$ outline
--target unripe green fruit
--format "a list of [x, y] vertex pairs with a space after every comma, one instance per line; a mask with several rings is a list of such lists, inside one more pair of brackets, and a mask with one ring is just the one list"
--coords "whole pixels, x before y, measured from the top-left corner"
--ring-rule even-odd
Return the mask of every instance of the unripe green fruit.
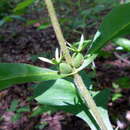
[[83, 63], [84, 62], [84, 58], [82, 54], [80, 53], [78, 53], [75, 57], [74, 55], [73, 62], [73, 66], [76, 68], [80, 67]]
[[60, 63], [59, 68], [60, 73], [63, 74], [68, 74], [72, 73], [73, 69], [72, 68], [69, 64], [65, 63]]

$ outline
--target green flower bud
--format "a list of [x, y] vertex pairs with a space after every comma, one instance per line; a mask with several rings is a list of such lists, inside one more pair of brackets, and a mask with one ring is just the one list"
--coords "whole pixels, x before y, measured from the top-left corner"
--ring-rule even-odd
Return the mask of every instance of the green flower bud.
[[83, 63], [84, 62], [84, 58], [82, 54], [80, 53], [78, 53], [75, 57], [74, 55], [73, 62], [73, 66], [76, 68], [80, 67]]
[[73, 69], [72, 68], [69, 64], [65, 63], [60, 63], [59, 66], [59, 70], [61, 74], [68, 74], [72, 73]]

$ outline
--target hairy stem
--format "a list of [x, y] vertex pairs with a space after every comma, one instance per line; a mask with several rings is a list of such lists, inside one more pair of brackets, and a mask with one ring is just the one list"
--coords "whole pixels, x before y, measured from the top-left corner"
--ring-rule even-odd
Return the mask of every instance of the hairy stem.
[[[85, 85], [80, 75], [79, 74], [75, 74], [74, 77], [74, 81], [79, 92], [82, 98], [84, 99], [86, 106], [87, 107], [91, 110], [93, 116], [97, 122], [97, 123], [101, 129], [102, 130], [108, 130], [100, 114], [94, 101], [89, 92], [85, 86]], [[69, 53], [69, 51], [66, 45], [65, 40], [62, 33], [58, 20], [56, 16], [56, 14], [52, 3], [51, 0], [45, 0], [45, 2], [47, 6], [48, 11], [50, 16], [53, 27], [59, 43], [62, 51], [66, 60], [67, 63], [70, 64], [72, 63], [72, 58]]]
[[79, 74], [75, 74], [74, 77], [74, 81], [80, 94], [84, 100], [86, 105], [89, 107], [92, 113], [91, 113], [97, 122], [99, 126], [101, 129], [102, 130], [108, 130], [105, 124], [104, 125], [104, 121], [102, 119], [102, 117], [101, 117], [96, 105], [88, 90], [87, 90], [85, 85], [80, 75]]
[[52, 3], [51, 0], [45, 0], [45, 4], [46, 3], [49, 14], [49, 15], [51, 19], [52, 24], [57, 38], [61, 48], [61, 50], [67, 62], [67, 63], [71, 64], [72, 63], [71, 60], [72, 62], [71, 58], [72, 59], [67, 48], [65, 38], [64, 40], [63, 34], [60, 27], [56, 14]]

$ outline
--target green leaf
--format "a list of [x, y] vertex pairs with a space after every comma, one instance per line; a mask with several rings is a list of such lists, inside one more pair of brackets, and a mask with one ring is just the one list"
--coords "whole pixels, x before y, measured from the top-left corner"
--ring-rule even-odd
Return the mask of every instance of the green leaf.
[[22, 10], [23, 10], [32, 4], [35, 0], [26, 0], [24, 1], [19, 3], [13, 10], [15, 12]]
[[31, 82], [38, 82], [50, 80], [54, 80], [58, 78], [61, 78], [62, 76], [57, 74], [57, 72], [46, 68], [42, 68], [26, 64], [14, 63], [0, 63], [0, 90], [4, 89], [10, 86], [17, 84]]
[[[87, 109], [78, 95], [73, 83], [69, 81], [62, 79], [57, 79], [54, 83], [54, 81], [42, 83], [41, 84], [36, 86], [34, 93], [34, 96], [37, 101], [41, 104], [44, 104], [45, 106], [45, 110], [44, 107], [37, 110], [39, 111], [33, 115], [37, 114], [36, 115], [42, 112], [42, 110], [43, 108], [43, 112], [45, 112], [49, 110], [56, 111], [62, 110], [66, 112], [69, 112], [79, 117], [85, 121], [89, 125], [91, 129], [96, 130], [100, 129], [99, 128], [91, 114], [89, 109]], [[110, 129], [108, 130], [112, 130], [112, 129], [106, 108], [106, 103], [107, 105], [108, 98], [110, 95], [110, 91], [107, 89], [103, 90], [105, 91], [99, 92], [92, 92], [92, 95], [97, 104], [99, 110], [103, 119], [107, 125], [107, 127]], [[47, 104], [48, 108], [46, 106]]]
[[42, 30], [47, 28], [51, 25], [48, 21], [48, 23], [44, 23], [37, 28], [38, 30]]
[[14, 20], [12, 19], [17, 19], [22, 21], [25, 22], [26, 20], [24, 17], [16, 15], [9, 15], [4, 17], [2, 18], [4, 19], [0, 20], [0, 26], [3, 26], [6, 22], [10, 22]]
[[86, 56], [86, 57], [83, 63], [77, 70], [80, 71], [82, 70], [92, 63], [97, 56], [97, 54], [94, 54], [90, 55]]
[[25, 22], [27, 20], [23, 17], [18, 15], [11, 15], [8, 17], [15, 19], [21, 20], [21, 21]]
[[44, 83], [42, 83], [38, 85], [37, 86], [34, 92], [35, 92], [34, 95], [36, 97], [35, 100], [39, 102], [41, 104], [43, 104], [55, 106], [65, 106], [69, 104], [74, 105], [78, 100], [77, 96], [76, 95], [76, 91], [74, 86], [73, 83], [70, 82], [63, 79], [59, 79], [55, 81], [48, 81]]
[[130, 34], [130, 12], [129, 14], [130, 10], [130, 3], [127, 4], [123, 4], [119, 6], [118, 6], [111, 11], [104, 19], [103, 22], [99, 28], [99, 29], [96, 34], [89, 50], [88, 53], [96, 53], [105, 45], [106, 45], [107, 42], [117, 37], [119, 37], [123, 35]]
[[114, 93], [112, 96], [112, 100], [113, 102], [122, 97], [123, 95], [120, 93]]
[[25, 106], [23, 107], [22, 107], [18, 109], [17, 108], [17, 113], [28, 112], [30, 112], [30, 107], [29, 106]]
[[40, 21], [39, 19], [34, 19], [26, 21], [26, 23], [27, 25], [31, 25], [36, 23]]
[[31, 115], [31, 117], [34, 117], [42, 114], [46, 112], [49, 113], [53, 113], [57, 111], [58, 110], [54, 107], [52, 106], [43, 105], [39, 105], [41, 106], [37, 106], [33, 111]]
[[88, 89], [91, 89], [93, 85], [92, 86], [92, 81], [89, 74], [87, 73], [89, 72], [87, 72], [83, 70], [84, 71], [80, 71], [79, 73], [82, 78], [83, 81], [85, 85]]
[[[109, 5], [107, 4], [115, 5], [120, 4], [118, 0], [108, 0], [110, 1], [106, 0], [96, 0], [94, 1], [98, 4], [102, 4]], [[109, 6], [109, 8], [110, 8], [110, 7]]]
[[16, 109], [18, 105], [19, 101], [15, 99], [11, 102], [11, 105], [9, 109], [7, 110], [10, 111], [16, 111]]
[[109, 120], [109, 119], [107, 108], [107, 104], [110, 96], [110, 90], [108, 89], [104, 89], [104, 90], [98, 93], [97, 92], [95, 96], [94, 94], [94, 99], [96, 103], [98, 108], [103, 120], [104, 120], [104, 121], [106, 125], [109, 130], [113, 130], [113, 129]]
[[16, 123], [21, 117], [22, 116], [18, 113], [17, 113], [11, 117], [11, 121], [14, 123]]
[[111, 40], [119, 46], [123, 47], [125, 50], [130, 51], [130, 40], [129, 40], [125, 38], [117, 38], [113, 40]]
[[130, 88], [130, 77], [122, 77], [118, 79], [114, 82], [120, 86], [118, 87], [125, 88]]

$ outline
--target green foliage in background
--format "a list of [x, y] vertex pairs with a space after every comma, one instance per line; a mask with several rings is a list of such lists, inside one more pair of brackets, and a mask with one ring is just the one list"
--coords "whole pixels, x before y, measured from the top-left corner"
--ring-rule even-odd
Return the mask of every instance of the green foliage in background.
[[[86, 28], [90, 28], [97, 24], [101, 20], [100, 13], [102, 11], [108, 10], [118, 5], [120, 1], [116, 0], [92, 0], [74, 0], [70, 1], [66, 0], [54, 0], [55, 5], [58, 17], [59, 16], [60, 16], [59, 19], [60, 22], [67, 38], [69, 37], [69, 33], [73, 32], [72, 31], [77, 34], [82, 34], [83, 32], [86, 37]], [[10, 15], [13, 16], [18, 16], [14, 18], [17, 19], [24, 21], [22, 22], [25, 22], [25, 20], [24, 17], [22, 17], [24, 14], [31, 13], [31, 11], [46, 13], [45, 12], [44, 8], [43, 10], [43, 5], [45, 9], [45, 5], [44, 2], [37, 0], [25, 0], [23, 1], [19, 0], [15, 0], [15, 2], [13, 2], [13, 4], [9, 4], [11, 3], [9, 0], [7, 1], [9, 2], [2, 0], [1, 3], [2, 8], [1, 8], [6, 15], [3, 15], [3, 20], [0, 25], [4, 25], [2, 24], [11, 20]], [[46, 19], [41, 25], [38, 29], [45, 29], [49, 27], [50, 25], [49, 19], [47, 17]], [[27, 24], [28, 23], [33, 20], [34, 22], [31, 24], [42, 21], [44, 20], [40, 20], [38, 16], [37, 19], [30, 19], [26, 20]], [[9, 20], [7, 20], [6, 16], [7, 16]], [[10, 10], [8, 12], [7, 8]], [[10, 7], [6, 7], [8, 6], [12, 6]], [[6, 3], [6, 6], [2, 6], [5, 5]]]
[[100, 12], [103, 11], [110, 9], [113, 7], [117, 6], [119, 3], [119, 1], [117, 0], [109, 0], [111, 1], [105, 0], [74, 0], [70, 1], [62, 0], [55, 0], [56, 7], [58, 15], [61, 16], [59, 19], [63, 27], [63, 30], [67, 32], [73, 31], [73, 32], [81, 34], [84, 33], [84, 35], [86, 35], [86, 31], [85, 33], [86, 28], [92, 27], [98, 23], [101, 19], [100, 14], [101, 16]]
[[30, 112], [30, 107], [28, 106], [19, 107], [18, 104], [19, 106], [20, 101], [16, 99], [12, 100], [10, 107], [10, 108], [7, 109], [8, 112], [13, 112], [14, 114], [13, 116], [12, 114], [11, 120], [13, 123], [17, 122], [21, 117], [22, 113], [26, 112]]

